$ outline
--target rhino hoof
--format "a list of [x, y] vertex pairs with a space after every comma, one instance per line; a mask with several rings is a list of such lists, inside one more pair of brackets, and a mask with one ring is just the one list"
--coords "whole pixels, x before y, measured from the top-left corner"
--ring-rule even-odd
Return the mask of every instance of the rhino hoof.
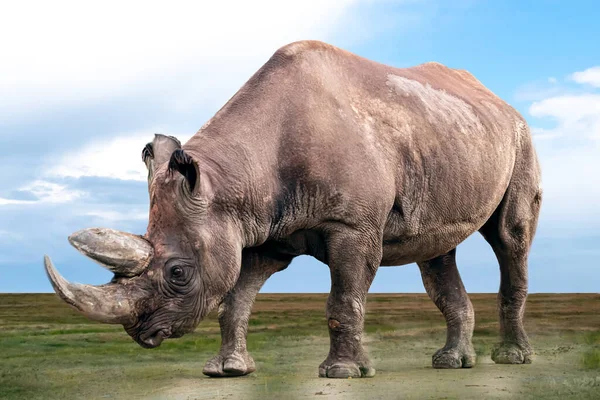
[[474, 351], [472, 348], [464, 351], [452, 348], [449, 349], [443, 348], [435, 352], [432, 358], [432, 367], [438, 369], [447, 369], [470, 368], [474, 366], [476, 362], [476, 356]]
[[244, 356], [235, 353], [226, 356], [218, 355], [207, 362], [204, 367], [203, 372], [206, 375], [210, 377], [230, 377], [247, 375], [255, 371], [255, 364], [252, 358], [247, 354]]
[[373, 377], [376, 371], [372, 366], [359, 366], [358, 364], [346, 362], [341, 362], [328, 365], [324, 363], [319, 367], [319, 377], [328, 378], [341, 378], [345, 379], [350, 378]]
[[493, 361], [498, 364], [528, 364], [532, 363], [532, 351], [529, 349], [524, 349], [518, 345], [513, 343], [501, 343], [494, 348], [491, 356]]

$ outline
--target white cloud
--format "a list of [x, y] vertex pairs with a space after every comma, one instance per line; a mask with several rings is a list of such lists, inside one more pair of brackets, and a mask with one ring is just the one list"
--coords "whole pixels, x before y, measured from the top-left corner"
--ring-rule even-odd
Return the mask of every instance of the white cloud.
[[558, 133], [543, 128], [531, 127], [531, 132], [533, 136], [536, 141], [543, 140], [548, 140], [556, 138], [560, 136]]
[[7, 240], [19, 240], [23, 238], [23, 235], [15, 232], [12, 232], [4, 230], [0, 230], [0, 239]]
[[[569, 93], [556, 93], [549, 91], [546, 96], [531, 104], [528, 111], [531, 116], [539, 119], [552, 121], [553, 127], [539, 127], [540, 121], [535, 121], [531, 126], [541, 164], [544, 192], [542, 215], [542, 221], [560, 220], [567, 221], [573, 225], [596, 223], [600, 221], [600, 215], [596, 206], [600, 203], [600, 131], [600, 95], [591, 88], [577, 87], [578, 93]], [[568, 77], [578, 83], [591, 83], [594, 77], [592, 72], [597, 69], [591, 68], [585, 71], [572, 74]]]
[[146, 210], [143, 211], [139, 210], [130, 210], [126, 212], [122, 212], [111, 210], [95, 210], [93, 211], [85, 212], [81, 215], [85, 216], [94, 217], [109, 222], [132, 221], [148, 221], [148, 211]]
[[[220, 103], [280, 46], [292, 41], [310, 38], [329, 39], [361, 2], [373, 3], [368, 0], [309, 0], [292, 2], [275, 0], [233, 1], [171, 1], [166, 7], [164, 2], [110, 0], [94, 3], [69, 0], [44, 1], [25, 1], [5, 2], [0, 13], [0, 35], [3, 39], [0, 72], [0, 108], [4, 113], [0, 118], [12, 118], [19, 113], [26, 114], [40, 108], [51, 108], [106, 98], [114, 98], [131, 93], [161, 93], [173, 107], [190, 107], [186, 102], [213, 101]], [[367, 22], [353, 19], [353, 23]]]
[[542, 100], [546, 98], [567, 93], [567, 89], [557, 81], [556, 83], [541, 81], [533, 82], [523, 85], [516, 90], [514, 96], [515, 100], [519, 102], [526, 102]]
[[[168, 7], [158, 2], [109, 0], [99, 3], [58, 0], [50, 2], [15, 1], [3, 5], [0, 14], [0, 37], [11, 39], [3, 41], [0, 69], [0, 119], [23, 118], [42, 109], [63, 109], [93, 101], [111, 101], [125, 95], [141, 100], [150, 97], [160, 102], [162, 109], [198, 114], [198, 110], [212, 110], [223, 104], [278, 47], [295, 40], [308, 39], [328, 40], [346, 27], [349, 21], [365, 30], [375, 22], [373, 13], [360, 12], [362, 5], [374, 6], [375, 0], [311, 0], [292, 2], [272, 0], [238, 1], [172, 1]], [[82, 148], [53, 158], [51, 166], [45, 172], [46, 177], [75, 177], [92, 176], [141, 181], [146, 180], [146, 172], [139, 156], [143, 145], [152, 139], [152, 130], [142, 134], [139, 130], [131, 134], [106, 133], [105, 140], [89, 143]], [[417, 3], [421, 0], [397, 0], [396, 3]]]
[[600, 202], [600, 146], [565, 147], [544, 145], [538, 147], [542, 170], [542, 178], [544, 191], [543, 208], [545, 218], [554, 219], [565, 219], [572, 223], [576, 221], [582, 222], [600, 221], [600, 214], [597, 209]]
[[72, 201], [82, 196], [83, 192], [75, 190], [69, 190], [66, 186], [50, 182], [39, 180], [37, 180], [19, 189], [22, 191], [30, 192], [41, 201], [48, 203], [63, 203]]
[[5, 205], [27, 205], [45, 203], [49, 203], [54, 204], [71, 202], [83, 196], [83, 192], [76, 190], [70, 190], [67, 186], [41, 180], [36, 180], [22, 187], [17, 191], [28, 193], [34, 196], [37, 199], [30, 200], [0, 198], [0, 206]]
[[38, 201], [24, 200], [8, 199], [0, 197], [0, 206], [5, 205], [14, 205], [33, 204], [37, 202]]
[[577, 138], [600, 139], [600, 94], [590, 94], [578, 95], [561, 95], [544, 99], [533, 103], [529, 109], [529, 113], [533, 116], [539, 118], [551, 118], [557, 123], [556, 128], [539, 130], [547, 134], [552, 134], [555, 136], [568, 136]]
[[596, 66], [587, 69], [583, 71], [575, 72], [569, 77], [574, 81], [581, 84], [588, 84], [592, 86], [600, 88], [600, 66]]
[[[152, 141], [154, 134], [149, 132], [147, 133], [138, 133], [124, 134], [108, 140], [98, 140], [90, 143], [80, 149], [65, 154], [52, 162], [56, 164], [49, 168], [46, 174], [52, 177], [70, 177], [75, 178], [88, 177], [104, 177], [124, 180], [147, 181], [147, 170], [141, 158], [141, 152], [145, 144]], [[182, 143], [186, 142], [191, 135], [175, 135]]]

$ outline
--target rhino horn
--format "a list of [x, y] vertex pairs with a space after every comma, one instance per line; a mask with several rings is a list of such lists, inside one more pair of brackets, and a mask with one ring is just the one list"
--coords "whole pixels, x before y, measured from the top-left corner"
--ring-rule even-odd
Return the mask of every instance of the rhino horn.
[[148, 267], [153, 255], [153, 249], [151, 245], [147, 240], [140, 236], [105, 228], [91, 228], [78, 231], [71, 235], [68, 239], [71, 244], [79, 251], [111, 271], [117, 276], [122, 277], [132, 277], [140, 274]]
[[70, 283], [58, 273], [49, 257], [45, 255], [44, 260], [46, 272], [56, 293], [68, 304], [82, 313], [89, 318], [93, 320], [105, 323], [120, 324], [127, 324], [132, 322], [135, 316], [131, 303], [131, 296], [128, 292], [126, 286], [121, 284], [113, 283], [100, 286], [94, 286], [75, 283]]

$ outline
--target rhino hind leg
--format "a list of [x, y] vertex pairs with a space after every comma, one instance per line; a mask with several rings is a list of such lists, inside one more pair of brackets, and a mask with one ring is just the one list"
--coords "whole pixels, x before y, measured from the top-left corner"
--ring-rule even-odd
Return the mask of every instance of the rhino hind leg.
[[375, 371], [362, 345], [366, 296], [381, 260], [381, 241], [374, 241], [372, 237], [363, 233], [347, 232], [343, 234], [339, 233], [327, 241], [328, 262], [331, 272], [331, 291], [327, 301], [326, 314], [330, 338], [330, 350], [327, 358], [319, 367], [319, 376], [330, 378], [350, 378], [371, 377], [375, 375]]
[[495, 347], [492, 352], [492, 358], [496, 363], [505, 364], [527, 364], [532, 362], [533, 352], [523, 325], [523, 318], [528, 287], [528, 268], [527, 261], [530, 248], [536, 230], [541, 201], [541, 192], [538, 175], [532, 173], [521, 165], [517, 165], [515, 174], [501, 203], [488, 222], [479, 231], [492, 247], [498, 260], [501, 274], [500, 289], [498, 295], [498, 303], [501, 341]]
[[437, 368], [469, 368], [475, 366], [476, 356], [472, 343], [472, 338], [474, 327], [474, 311], [470, 300], [466, 292], [455, 262], [456, 248], [448, 253], [425, 262], [418, 263], [425, 288], [429, 296], [443, 314], [447, 324], [447, 337], [445, 346], [437, 351], [432, 358], [432, 367]]
[[228, 293], [220, 305], [219, 310], [219, 320], [222, 341], [220, 352], [206, 363], [202, 373], [211, 377], [229, 377], [246, 375], [254, 372], [256, 368], [254, 361], [247, 351], [246, 340], [248, 329], [248, 324], [253, 304], [257, 294], [262, 286], [271, 275], [286, 268], [291, 263], [291, 258], [274, 258], [259, 252], [249, 250], [244, 252], [242, 259], [242, 266], [238, 280], [232, 291]]

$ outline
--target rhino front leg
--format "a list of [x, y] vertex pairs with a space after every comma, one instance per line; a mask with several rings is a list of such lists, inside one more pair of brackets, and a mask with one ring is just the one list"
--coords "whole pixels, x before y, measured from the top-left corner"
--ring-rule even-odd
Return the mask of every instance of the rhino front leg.
[[319, 367], [319, 376], [330, 378], [371, 377], [375, 375], [375, 371], [361, 343], [363, 331], [366, 296], [381, 260], [381, 241], [366, 237], [367, 235], [355, 234], [357, 235], [339, 235], [330, 240], [328, 244], [328, 254], [332, 283], [331, 291], [327, 303], [326, 314], [330, 337], [330, 349], [328, 357]]
[[291, 258], [274, 258], [263, 253], [252, 251], [244, 251], [240, 276], [232, 291], [227, 294], [219, 308], [219, 320], [222, 342], [219, 354], [208, 361], [203, 370], [204, 375], [215, 377], [222, 377], [246, 375], [255, 371], [255, 364], [246, 347], [246, 341], [249, 317], [257, 294], [262, 286], [271, 275], [286, 268], [291, 263]]
[[425, 288], [428, 294], [445, 317], [447, 325], [447, 337], [445, 346], [437, 351], [432, 358], [432, 367], [437, 368], [469, 368], [475, 365], [476, 356], [472, 343], [472, 339], [474, 327], [474, 313], [472, 305], [466, 292], [456, 265], [455, 258], [456, 248], [448, 253], [425, 262], [418, 263]]

